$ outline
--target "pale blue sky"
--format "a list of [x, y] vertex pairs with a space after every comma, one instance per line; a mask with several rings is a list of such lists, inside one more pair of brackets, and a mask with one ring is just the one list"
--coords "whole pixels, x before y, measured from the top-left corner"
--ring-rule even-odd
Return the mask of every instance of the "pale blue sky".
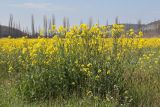
[[137, 20], [141, 19], [143, 23], [148, 23], [148, 22], [160, 19], [160, 0], [0, 0], [0, 23], [4, 25], [8, 25], [9, 15], [11, 12], [14, 16], [14, 20], [18, 23], [20, 21], [23, 27], [28, 26], [30, 26], [31, 18], [31, 14], [35, 14], [35, 20], [36, 26], [42, 25], [43, 21], [43, 15], [46, 15], [49, 19], [54, 13], [56, 17], [56, 24], [58, 25], [62, 24], [62, 20], [64, 16], [68, 17], [70, 20], [71, 25], [75, 24], [79, 24], [79, 23], [81, 19], [85, 22], [87, 23], [89, 17], [92, 17], [94, 21], [95, 22], [99, 19], [100, 24], [104, 24], [106, 23], [106, 19], [108, 19], [110, 25], [111, 24], [113, 23], [116, 16], [118, 16], [121, 23], [137, 23]]

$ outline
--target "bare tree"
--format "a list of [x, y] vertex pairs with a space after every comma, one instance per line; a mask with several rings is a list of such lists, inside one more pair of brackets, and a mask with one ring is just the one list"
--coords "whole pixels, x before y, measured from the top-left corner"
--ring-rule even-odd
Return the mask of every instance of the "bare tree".
[[44, 16], [44, 34], [46, 38], [48, 34], [48, 27], [47, 22], [47, 18], [48, 17]]
[[38, 26], [38, 32], [40, 37], [41, 35], [40, 36], [41, 29], [41, 28], [42, 27]]
[[115, 19], [115, 24], [119, 24], [119, 18], [117, 16]]
[[142, 25], [141, 20], [138, 20], [138, 30], [141, 31], [142, 31]]
[[2, 37], [2, 27], [0, 22], [0, 37]]
[[80, 25], [83, 24], [83, 20], [81, 18]]
[[14, 21], [13, 28], [16, 28], [16, 23]]
[[12, 36], [13, 30], [12, 32], [13, 28], [13, 16], [14, 15], [10, 14], [9, 23], [9, 35]]
[[157, 31], [158, 34], [160, 34], [160, 24], [158, 24]]
[[109, 25], [108, 20], [107, 18], [106, 22], [106, 26], [108, 26]]
[[32, 34], [30, 35], [35, 36], [35, 27], [34, 20], [34, 16], [32, 14], [31, 19], [32, 21], [31, 22]]
[[30, 36], [29, 35], [28, 27], [26, 27], [23, 33], [25, 33], [26, 36]]
[[48, 28], [50, 32], [48, 32], [48, 35], [51, 36], [53, 35], [52, 26], [52, 22], [53, 21], [49, 20], [49, 28]]
[[48, 21], [49, 25], [49, 29], [53, 28], [52, 27], [52, 21], [50, 20]]
[[18, 29], [21, 30], [21, 25], [19, 20], [19, 22]]
[[55, 22], [55, 15], [52, 15], [52, 25], [53, 25], [57, 24]]
[[67, 21], [65, 16], [63, 19], [63, 27], [66, 28], [67, 26]]
[[97, 21], [98, 27], [100, 23], [99, 20], [99, 18]]
[[66, 21], [67, 25], [67, 30], [69, 30], [70, 25], [69, 18], [67, 18], [67, 23]]
[[17, 37], [22, 36], [21, 33], [20, 29], [19, 28], [19, 24], [15, 24], [15, 27], [13, 27], [17, 30], [14, 31], [15, 36]]
[[[48, 24], [49, 22], [48, 29], [51, 30], [53, 25], [55, 25], [55, 15], [52, 15], [51, 21], [50, 19], [49, 21]], [[48, 34], [50, 37], [54, 35], [54, 32], [52, 31], [50, 32], [48, 32]]]
[[93, 25], [93, 20], [91, 16], [89, 19], [89, 27], [90, 29]]

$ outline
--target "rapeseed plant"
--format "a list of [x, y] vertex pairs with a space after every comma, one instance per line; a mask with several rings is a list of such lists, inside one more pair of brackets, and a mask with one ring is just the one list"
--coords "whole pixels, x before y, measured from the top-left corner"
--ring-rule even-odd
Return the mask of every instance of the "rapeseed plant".
[[[115, 100], [119, 104], [130, 104], [141, 103], [145, 100], [147, 92], [152, 89], [145, 89], [149, 86], [154, 87], [152, 84], [146, 83], [146, 85], [144, 81], [157, 81], [154, 83], [158, 84], [159, 80], [159, 76], [152, 74], [154, 73], [159, 74], [160, 55], [160, 39], [149, 39], [143, 38], [143, 32], [139, 31], [137, 35], [133, 29], [131, 29], [125, 33], [124, 25], [119, 25], [115, 24], [111, 27], [107, 26], [94, 25], [91, 28], [85, 24], [81, 24], [80, 26], [74, 26], [67, 29], [61, 25], [58, 30], [54, 24], [51, 28], [49, 32], [55, 36], [49, 39], [47, 38], [43, 38], [44, 33], [42, 31], [38, 39], [30, 39], [25, 37], [17, 39], [9, 38], [5, 38], [0, 40], [0, 71], [9, 75], [16, 74], [14, 78], [16, 85], [16, 91], [19, 96], [22, 100], [31, 102], [41, 100], [46, 100], [59, 97], [68, 98], [73, 95], [76, 94], [77, 97], [82, 98], [88, 96], [92, 96], [96, 99], [103, 99], [109, 101], [111, 101], [108, 96]], [[159, 101], [157, 97], [153, 96], [159, 91], [157, 85], [157, 90], [153, 89], [154, 92], [152, 97], [149, 103], [152, 103], [152, 101]], [[142, 83], [145, 90], [140, 89], [141, 93], [136, 89], [141, 87]], [[151, 79], [151, 76], [156, 77]], [[103, 38], [105, 37], [109, 37], [111, 38]]]

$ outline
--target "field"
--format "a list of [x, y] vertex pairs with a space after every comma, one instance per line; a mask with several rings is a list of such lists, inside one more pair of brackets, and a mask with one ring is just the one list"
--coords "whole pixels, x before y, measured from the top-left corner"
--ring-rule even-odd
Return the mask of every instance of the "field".
[[45, 38], [43, 36], [43, 31], [38, 38], [33, 39], [25, 37], [17, 39], [11, 38], [10, 37], [1, 39], [0, 40], [0, 107], [31, 107], [46, 107], [50, 106], [61, 107], [89, 107], [125, 107], [160, 107], [160, 39], [156, 38], [143, 38], [143, 34], [141, 31], [135, 33], [133, 29], [125, 31], [123, 25], [115, 25], [111, 28], [104, 26], [95, 25], [90, 28], [85, 24], [81, 24], [80, 26], [74, 26], [69, 29], [67, 29], [61, 26], [57, 29], [54, 25], [50, 31], [55, 37]]

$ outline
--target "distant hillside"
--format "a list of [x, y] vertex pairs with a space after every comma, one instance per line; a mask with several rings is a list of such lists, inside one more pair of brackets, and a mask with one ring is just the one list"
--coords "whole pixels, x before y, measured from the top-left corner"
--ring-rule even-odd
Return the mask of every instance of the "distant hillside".
[[145, 31], [156, 31], [160, 29], [160, 20], [156, 21], [155, 21], [148, 24], [142, 29]]
[[143, 26], [143, 31], [146, 37], [160, 37], [160, 20], [156, 21], [155, 21], [148, 24], [144, 27]]
[[19, 30], [14, 28], [10, 28], [6, 26], [0, 25], [0, 38], [4, 37], [8, 37], [10, 34], [10, 36], [15, 38], [24, 36], [25, 35], [27, 34]]
[[144, 36], [147, 37], [160, 37], [160, 20], [157, 20], [159, 21], [155, 21], [147, 24], [140, 24], [142, 25], [136, 24], [123, 24], [125, 25], [125, 29], [128, 30], [131, 28], [132, 28], [136, 31], [140, 30], [139, 29], [140, 26], [143, 32], [144, 32]]
[[125, 27], [126, 30], [133, 29], [137, 31], [139, 28], [139, 27], [143, 27], [142, 28], [146, 26], [145, 24], [137, 25], [139, 24], [125, 24], [124, 23]]

